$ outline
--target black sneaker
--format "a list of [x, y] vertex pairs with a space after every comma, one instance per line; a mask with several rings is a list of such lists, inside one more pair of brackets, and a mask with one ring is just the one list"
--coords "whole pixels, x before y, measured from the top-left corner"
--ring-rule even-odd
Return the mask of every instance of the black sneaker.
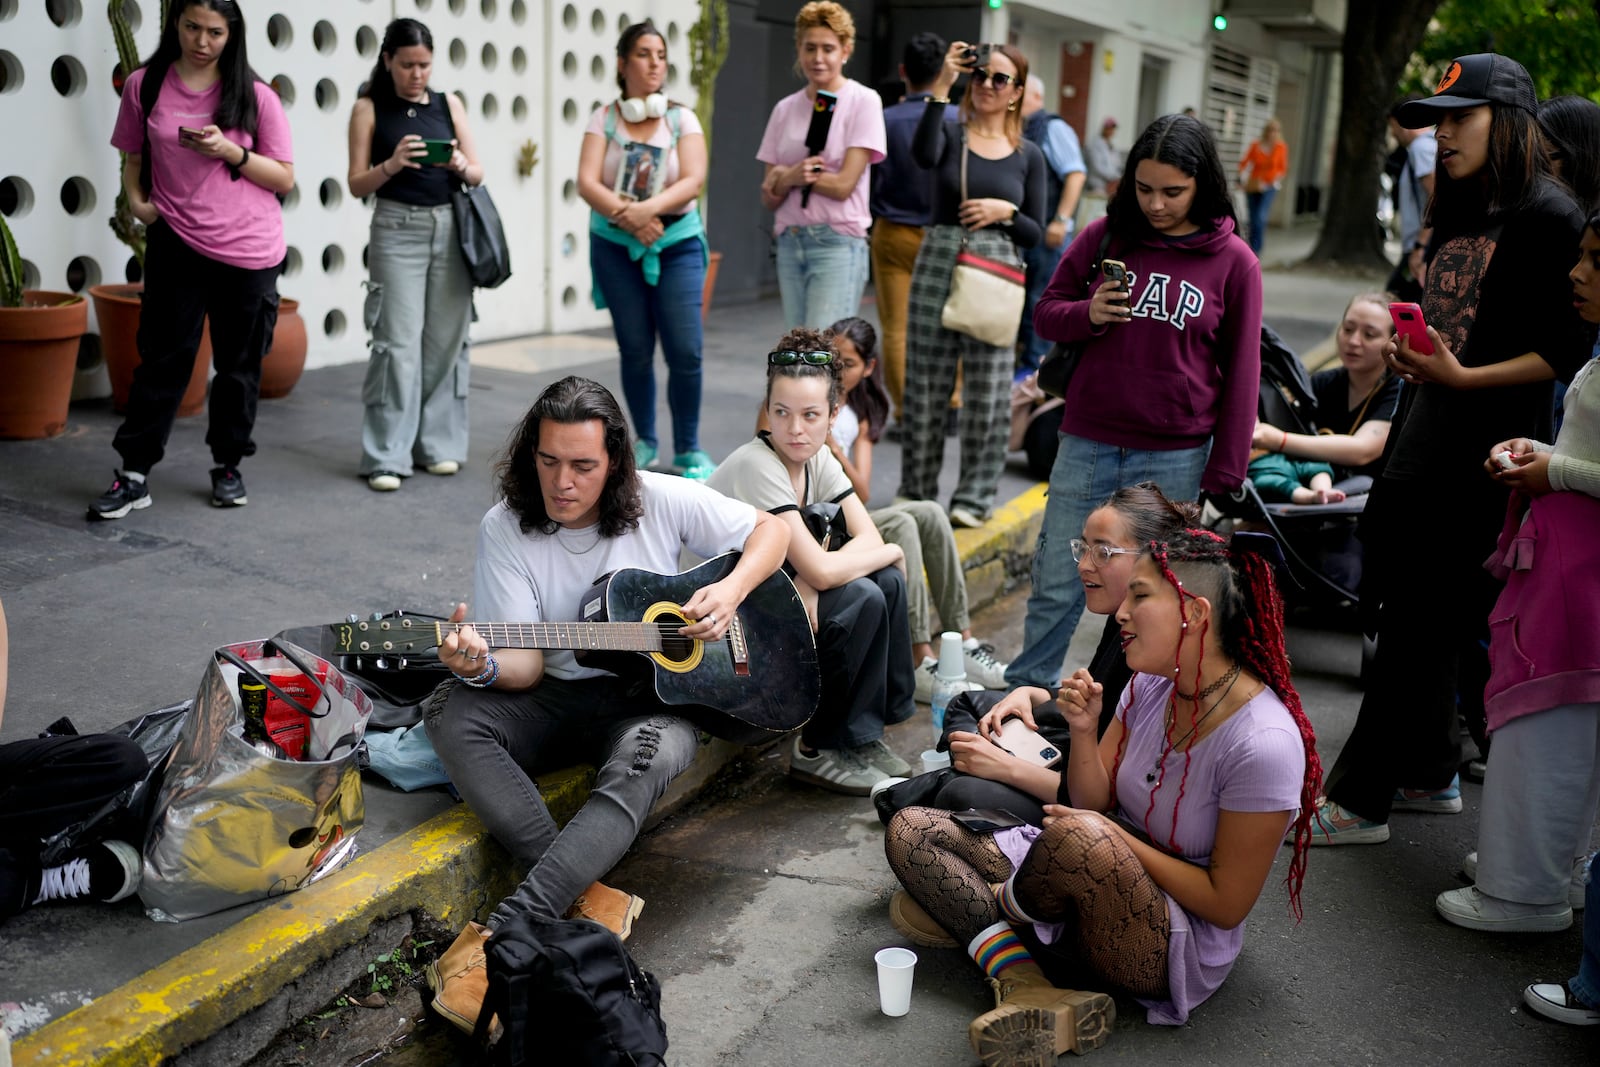
[[125, 899], [137, 890], [142, 874], [142, 858], [138, 850], [126, 842], [109, 840], [75, 850], [63, 864], [43, 869], [33, 904], [52, 902], [95, 902], [112, 903]]
[[213, 489], [211, 504], [216, 507], [232, 507], [243, 506], [248, 503], [245, 486], [238, 469], [229, 465], [211, 469], [210, 474]]
[[126, 516], [130, 511], [149, 507], [153, 502], [146, 482], [130, 480], [122, 471], [116, 471], [114, 480], [108, 490], [88, 507], [87, 518], [91, 520], [114, 520]]

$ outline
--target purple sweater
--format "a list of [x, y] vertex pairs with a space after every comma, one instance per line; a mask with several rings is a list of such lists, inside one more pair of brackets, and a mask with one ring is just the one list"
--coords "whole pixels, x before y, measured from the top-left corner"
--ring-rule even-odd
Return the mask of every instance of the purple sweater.
[[1089, 321], [1089, 302], [1100, 279], [1088, 280], [1107, 223], [1104, 217], [1090, 224], [1071, 243], [1037, 304], [1033, 325], [1038, 335], [1057, 342], [1085, 342], [1082, 359], [1068, 389], [1062, 427], [1066, 433], [1120, 447], [1145, 450], [1188, 450], [1212, 441], [1212, 450], [1201, 480], [1202, 490], [1227, 492], [1239, 486], [1245, 476], [1258, 404], [1262, 291], [1260, 265], [1229, 219], [1219, 219], [1215, 228], [1174, 242], [1158, 237], [1131, 243], [1113, 237], [1105, 255], [1124, 261], [1134, 276], [1131, 292], [1132, 319], [1129, 323], [1095, 327]]
[[1600, 536], [1600, 500], [1581, 492], [1558, 491], [1535, 497], [1522, 515], [1523, 497], [1514, 494], [1496, 553], [1487, 562], [1488, 569], [1507, 580], [1490, 616], [1490, 678], [1484, 691], [1488, 726], [1491, 731], [1516, 718], [1567, 704], [1600, 702]]

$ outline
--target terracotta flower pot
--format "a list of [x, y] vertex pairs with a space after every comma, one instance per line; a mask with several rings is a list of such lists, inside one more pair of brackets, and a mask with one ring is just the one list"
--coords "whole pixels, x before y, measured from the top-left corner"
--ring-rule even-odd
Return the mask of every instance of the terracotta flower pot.
[[31, 439], [56, 436], [65, 430], [80, 341], [87, 328], [88, 303], [74, 293], [25, 290], [22, 308], [0, 308], [0, 375], [6, 384], [0, 390], [0, 438]]
[[[137, 343], [141, 306], [142, 283], [92, 286], [90, 290], [101, 332], [101, 344], [112, 389], [113, 408], [118, 412], [125, 411], [135, 369], [140, 361]], [[212, 355], [208, 327], [204, 327], [192, 374], [178, 409], [178, 416], [194, 416], [205, 407], [207, 383]]]
[[304, 369], [308, 348], [307, 326], [299, 311], [299, 303], [294, 298], [280, 298], [279, 313], [271, 346], [263, 360], [260, 393], [263, 398], [280, 398], [288, 395], [300, 379]]
[[702, 322], [706, 319], [711, 308], [713, 295], [723, 253], [716, 251], [710, 251], [708, 257], [708, 261], [706, 266], [703, 291]]

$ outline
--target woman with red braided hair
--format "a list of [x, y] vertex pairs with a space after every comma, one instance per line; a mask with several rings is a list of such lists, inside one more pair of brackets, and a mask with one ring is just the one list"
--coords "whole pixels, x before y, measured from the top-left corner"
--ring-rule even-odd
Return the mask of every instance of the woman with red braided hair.
[[[1313, 733], [1289, 678], [1281, 603], [1268, 559], [1250, 550], [1251, 534], [1227, 542], [1208, 531], [1189, 530], [1148, 548], [1137, 563], [1117, 617], [1132, 679], [1104, 736], [1096, 740], [1102, 687], [1083, 669], [1064, 681], [1057, 702], [1073, 733], [1062, 804], [1047, 805], [1044, 828], [1023, 826], [984, 835], [968, 831], [950, 812], [908, 807], [891, 820], [886, 845], [889, 862], [912, 897], [986, 969], [998, 1006], [969, 1025], [969, 1039], [986, 1066], [1049, 1064], [1062, 1052], [1087, 1050], [1104, 1042], [1115, 1014], [1109, 995], [1057, 987], [1053, 980], [1078, 976], [1134, 995], [1153, 1024], [1179, 1025], [1222, 984], [1242, 946], [1242, 925], [1266, 882], [1286, 829], [1295, 843], [1288, 879], [1291, 909], [1298, 918], [1313, 807], [1322, 776]], [[985, 720], [979, 728], [991, 735], [998, 724]]]

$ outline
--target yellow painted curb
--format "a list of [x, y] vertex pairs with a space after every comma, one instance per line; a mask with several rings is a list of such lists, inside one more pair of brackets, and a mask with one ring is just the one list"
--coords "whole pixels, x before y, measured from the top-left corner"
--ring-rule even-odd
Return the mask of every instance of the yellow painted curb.
[[[372, 924], [418, 909], [453, 925], [457, 916], [480, 916], [514, 888], [519, 873], [464, 804], [440, 814], [304, 890], [284, 897], [160, 966], [12, 1043], [13, 1067], [156, 1067], [167, 1058], [216, 1034], [276, 996], [280, 990], [349, 945], [359, 943]], [[964, 568], [1031, 548], [1045, 499], [1042, 483], [1001, 506], [982, 529], [954, 531]], [[592, 784], [592, 769], [582, 766], [539, 777], [538, 786], [556, 820], [564, 824], [582, 805]], [[709, 765], [663, 799], [663, 806], [684, 801], [739, 751], [721, 741], [707, 750]]]

